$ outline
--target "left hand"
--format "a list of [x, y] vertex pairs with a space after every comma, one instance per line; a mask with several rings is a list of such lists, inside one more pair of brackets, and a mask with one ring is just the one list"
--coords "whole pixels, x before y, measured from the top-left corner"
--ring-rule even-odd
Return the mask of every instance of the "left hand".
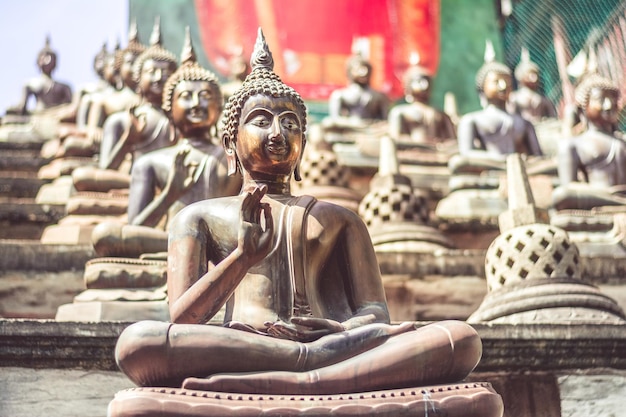
[[282, 321], [276, 322], [264, 322], [267, 329], [267, 333], [271, 336], [278, 338], [304, 342], [311, 342], [329, 334], [341, 332], [345, 330], [342, 324], [334, 320], [328, 319], [309, 317], [293, 317], [290, 324]]

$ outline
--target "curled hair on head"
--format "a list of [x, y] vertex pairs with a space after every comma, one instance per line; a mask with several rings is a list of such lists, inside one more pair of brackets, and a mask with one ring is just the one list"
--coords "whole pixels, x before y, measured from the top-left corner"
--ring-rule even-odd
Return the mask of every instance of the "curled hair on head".
[[186, 32], [185, 43], [181, 56], [182, 65], [168, 78], [165, 84], [163, 90], [162, 109], [169, 113], [172, 108], [172, 100], [174, 91], [178, 84], [184, 81], [205, 81], [209, 83], [212, 91], [212, 100], [216, 101], [219, 105], [221, 110], [223, 100], [221, 90], [219, 86], [218, 80], [214, 73], [202, 67], [198, 64], [191, 40], [189, 29], [187, 26]]
[[276, 98], [283, 97], [289, 98], [294, 101], [299, 111], [302, 125], [303, 139], [305, 138], [306, 126], [306, 107], [300, 95], [291, 87], [283, 83], [279, 76], [273, 72], [273, 59], [260, 28], [251, 61], [252, 71], [246, 78], [241, 86], [229, 99], [225, 106], [222, 121], [222, 128], [223, 136], [232, 141], [236, 141], [239, 122], [243, 108], [247, 100], [251, 97], [258, 94]]
[[169, 63], [171, 68], [176, 69], [178, 65], [175, 55], [159, 45], [153, 45], [146, 49], [143, 53], [138, 56], [133, 65], [133, 81], [137, 83], [139, 82], [141, 76], [141, 72], [146, 61], [150, 60]]
[[349, 58], [346, 63], [346, 72], [348, 79], [351, 79], [351, 75], [353, 68], [359, 66], [363, 66], [367, 67], [369, 72], [373, 71], [372, 70], [372, 66], [370, 62], [359, 53], [355, 53]]
[[584, 77], [575, 89], [575, 101], [577, 105], [583, 109], [587, 107], [591, 90], [595, 88], [602, 89], [600, 90], [615, 92], [619, 99], [620, 91], [616, 84], [610, 80], [595, 73], [593, 73]]
[[512, 75], [511, 69], [506, 65], [496, 61], [487, 62], [478, 70], [475, 81], [476, 88], [479, 93], [483, 93], [484, 83], [486, 78], [489, 73], [493, 72], [500, 75], [505, 75], [511, 77]]
[[39, 59], [43, 56], [48, 55], [52, 57], [56, 60], [57, 56], [56, 52], [51, 48], [50, 43], [50, 38], [48, 35], [46, 38], [44, 47], [39, 51], [38, 55], [38, 59]]
[[516, 67], [514, 73], [515, 77], [518, 81], [522, 80], [527, 73], [532, 71], [538, 73], [540, 72], [539, 66], [536, 63], [532, 62], [520, 62]]
[[146, 61], [150, 60], [169, 63], [172, 69], [176, 69], [178, 65], [175, 55], [161, 46], [160, 18], [157, 15], [150, 40], [150, 46], [137, 57], [133, 65], [133, 80], [135, 83], [139, 83], [141, 72]]

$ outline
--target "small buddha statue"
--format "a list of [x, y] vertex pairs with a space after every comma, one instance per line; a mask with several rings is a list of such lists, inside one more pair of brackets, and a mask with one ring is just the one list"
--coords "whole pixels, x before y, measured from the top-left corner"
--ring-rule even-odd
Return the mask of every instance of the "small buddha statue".
[[511, 70], [505, 65], [494, 60], [492, 55], [487, 52], [485, 64], [479, 69], [476, 78], [476, 87], [484, 107], [482, 110], [471, 112], [462, 116], [457, 129], [459, 160], [449, 163], [453, 172], [458, 169], [467, 169], [471, 171], [497, 168], [504, 171], [506, 155], [517, 153], [528, 155], [543, 155], [539, 144], [534, 127], [529, 121], [517, 114], [508, 113], [506, 107], [512, 88], [512, 77]]
[[485, 56], [485, 62], [478, 72], [476, 78], [476, 86], [484, 109], [462, 115], [457, 128], [458, 146], [458, 154], [453, 155], [448, 162], [450, 172], [449, 187], [450, 193], [437, 204], [436, 213], [438, 217], [451, 221], [461, 220], [462, 224], [467, 221], [479, 221], [488, 229], [497, 227], [497, 216], [507, 208], [507, 202], [498, 190], [501, 182], [501, 176], [506, 168], [506, 159], [508, 155], [516, 153], [524, 155], [528, 164], [538, 166], [532, 174], [545, 173], [550, 174], [554, 168], [553, 162], [540, 158], [543, 154], [532, 123], [517, 114], [508, 112], [506, 107], [512, 87], [512, 72], [506, 65], [496, 61], [493, 48], [488, 41]]
[[524, 118], [534, 124], [538, 123], [547, 118], [557, 118], [556, 108], [553, 103], [539, 91], [540, 83], [540, 69], [538, 65], [531, 61], [529, 51], [523, 47], [520, 62], [516, 67], [514, 72], [515, 78], [518, 84], [518, 88], [509, 95], [509, 105], [511, 112], [521, 115]]
[[425, 68], [419, 65], [419, 55], [413, 55], [410, 60], [411, 65], [404, 74], [403, 80], [406, 104], [399, 104], [391, 108], [388, 118], [389, 126], [389, 136], [395, 140], [398, 149], [409, 147], [414, 144], [435, 146], [440, 143], [451, 140], [456, 139], [456, 130], [449, 116], [445, 113], [429, 105], [432, 87], [432, 77]]
[[364, 57], [362, 52], [356, 52], [347, 61], [346, 70], [348, 81], [348, 85], [332, 92], [329, 99], [329, 114], [322, 120], [321, 125], [323, 141], [330, 144], [337, 143], [357, 144], [367, 151], [370, 147], [374, 147], [376, 154], [379, 147], [378, 141], [381, 136], [387, 133], [387, 119], [390, 103], [389, 98], [383, 93], [374, 89], [370, 86], [372, 70], [372, 64]]
[[[13, 107], [7, 110], [7, 113], [23, 115], [34, 113], [38, 113], [51, 108], [72, 102], [72, 88], [67, 84], [53, 79], [52, 74], [56, 68], [58, 60], [57, 54], [50, 46], [50, 37], [47, 37], [43, 48], [38, 54], [37, 61], [37, 65], [41, 73], [39, 77], [29, 80], [23, 88], [23, 94], [20, 103]], [[29, 106], [29, 101], [33, 97], [35, 101], [34, 106]]]
[[558, 155], [558, 174], [561, 185], [553, 191], [553, 205], [557, 210], [572, 209], [588, 210], [601, 206], [619, 206], [626, 205], [626, 197], [623, 192], [626, 181], [626, 146], [623, 135], [617, 131], [620, 92], [618, 87], [610, 80], [597, 74], [591, 74], [586, 76], [576, 88], [575, 93], [576, 104], [582, 109], [587, 129], [579, 135], [562, 140], [559, 144]]
[[[144, 387], [174, 387], [169, 390], [135, 389], [119, 393], [109, 406], [109, 416], [130, 415], [141, 407], [143, 413], [157, 410], [185, 415], [185, 404], [213, 409], [217, 414], [240, 415], [243, 404], [255, 407], [274, 407], [271, 400], [275, 394], [315, 396], [344, 393], [344, 399], [357, 408], [360, 400], [348, 400], [346, 394], [462, 380], [478, 364], [482, 343], [473, 328], [462, 322], [448, 321], [417, 328], [412, 322], [390, 326], [385, 296], [376, 259], [366, 227], [353, 211], [305, 196], [295, 197], [290, 192], [291, 177], [299, 178], [298, 167], [305, 144], [306, 108], [299, 94], [281, 81], [273, 71], [273, 59], [260, 29], [251, 62], [252, 71], [225, 107], [223, 142], [230, 172], [240, 171], [243, 177], [241, 193], [237, 196], [214, 198], [186, 206], [175, 218], [170, 228], [168, 249], [168, 298], [172, 323], [141, 321], [131, 325], [121, 333], [116, 347], [116, 363], [133, 382]], [[491, 391], [486, 397], [459, 397], [450, 410], [436, 399], [432, 404], [435, 413], [439, 406], [448, 411], [460, 406], [465, 414], [475, 400], [482, 415], [502, 415], [501, 400], [492, 402], [498, 396]], [[244, 402], [229, 405], [220, 403], [226, 392], [237, 394]], [[223, 326], [207, 325], [216, 313], [225, 307]], [[291, 409], [301, 400], [296, 400], [286, 407]], [[446, 415], [461, 415], [460, 409]]]
[[[162, 106], [176, 130], [177, 144], [149, 152], [138, 158], [133, 164], [129, 192], [128, 225], [107, 222], [99, 224], [94, 230], [92, 237], [96, 253], [102, 256], [125, 256], [136, 257], [148, 251], [154, 251], [156, 243], [149, 243], [143, 247], [142, 233], [147, 239], [155, 239], [157, 232], [144, 229], [157, 227], [165, 214], [171, 219], [181, 208], [193, 202], [221, 196], [237, 194], [241, 186], [241, 176], [228, 176], [223, 148], [216, 144], [216, 126], [222, 111], [222, 96], [216, 75], [198, 65], [188, 29], [181, 58], [181, 65], [165, 82]], [[167, 233], [163, 230], [159, 241], [163, 243], [158, 252], [167, 252]], [[132, 241], [130, 250], [126, 243]]]
[[239, 48], [239, 50], [234, 53], [228, 62], [229, 70], [229, 80], [222, 85], [223, 96], [225, 101], [240, 88], [243, 82], [250, 71], [249, 63], [248, 63], [243, 54], [243, 48]]
[[354, 119], [363, 121], [374, 120], [386, 120], [388, 114], [389, 100], [387, 96], [383, 93], [373, 89], [370, 85], [372, 72], [372, 67], [369, 61], [360, 54], [355, 54], [347, 61], [346, 72], [349, 82], [346, 87], [334, 91], [329, 98], [329, 116], [332, 118], [341, 118]]

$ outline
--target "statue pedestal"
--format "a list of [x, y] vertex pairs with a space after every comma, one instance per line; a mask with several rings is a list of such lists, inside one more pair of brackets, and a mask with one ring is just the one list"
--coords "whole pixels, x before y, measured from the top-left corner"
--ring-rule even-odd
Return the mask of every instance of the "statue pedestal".
[[109, 405], [108, 413], [109, 417], [121, 417], [143, 415], [202, 417], [212, 415], [245, 416], [276, 415], [303, 416], [372, 416], [417, 417], [435, 415], [474, 417], [497, 417], [502, 416], [504, 408], [501, 397], [493, 389], [489, 383], [477, 382], [447, 385], [347, 394], [319, 395], [269, 395], [220, 393], [167, 388], [135, 388], [118, 392]]

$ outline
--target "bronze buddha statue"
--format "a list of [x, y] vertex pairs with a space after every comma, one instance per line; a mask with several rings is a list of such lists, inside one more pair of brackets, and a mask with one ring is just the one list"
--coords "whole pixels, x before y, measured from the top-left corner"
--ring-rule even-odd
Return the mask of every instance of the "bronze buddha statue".
[[[239, 196], [216, 198], [191, 204], [179, 212], [170, 227], [168, 258], [168, 295], [172, 323], [141, 321], [125, 329], [117, 342], [116, 357], [119, 366], [129, 378], [140, 386], [182, 387], [189, 395], [173, 397], [167, 405], [159, 401], [160, 395], [170, 391], [132, 390], [117, 396], [108, 407], [111, 416], [126, 415], [135, 407], [158, 407], [165, 415], [184, 414], [179, 404], [191, 404], [201, 390], [215, 392], [200, 396], [201, 402], [219, 402], [222, 393], [311, 395], [356, 392], [462, 380], [476, 366], [481, 354], [481, 342], [475, 331], [466, 323], [449, 321], [418, 328], [411, 322], [391, 326], [380, 273], [366, 227], [353, 211], [305, 196], [296, 197], [290, 193], [290, 177], [299, 178], [298, 167], [306, 141], [306, 108], [300, 96], [273, 72], [273, 59], [259, 30], [250, 76], [226, 104], [222, 137], [230, 172], [243, 174], [243, 186]], [[224, 307], [224, 326], [206, 325]], [[483, 415], [501, 415], [501, 404], [494, 407]], [[237, 409], [231, 408], [226, 414], [237, 415]]]
[[597, 74], [591, 74], [586, 76], [576, 88], [575, 93], [576, 104], [582, 109], [587, 129], [579, 135], [562, 140], [559, 144], [558, 155], [558, 170], [560, 185], [553, 191], [553, 205], [557, 210], [568, 209], [590, 210], [595, 207], [604, 206], [626, 205], [626, 198], [623, 193], [626, 182], [626, 146], [623, 135], [617, 129], [620, 91], [612, 81]]
[[[37, 113], [62, 105], [72, 102], [72, 88], [67, 84], [53, 79], [52, 74], [56, 67], [58, 62], [57, 53], [50, 46], [50, 38], [47, 36], [45, 46], [39, 51], [37, 59], [37, 65], [41, 72], [40, 76], [32, 79], [27, 82], [23, 88], [23, 94], [20, 103], [6, 111], [10, 113], [24, 115], [32, 113]], [[35, 101], [34, 107], [30, 107], [29, 101], [33, 97]]]
[[412, 63], [405, 73], [403, 79], [406, 104], [399, 104], [391, 108], [388, 118], [390, 137], [394, 139], [398, 148], [409, 147], [413, 144], [435, 146], [442, 142], [456, 139], [456, 128], [447, 114], [433, 107], [429, 104], [431, 96], [432, 82], [432, 77], [425, 68], [421, 67], [417, 59], [413, 59]]
[[539, 91], [540, 83], [540, 69], [538, 65], [530, 60], [529, 51], [523, 48], [520, 61], [516, 67], [514, 72], [515, 78], [518, 84], [518, 88], [509, 95], [509, 105], [511, 112], [515, 113], [520, 115], [532, 123], [538, 123], [547, 118], [557, 118], [557, 114], [556, 109], [553, 103]]

